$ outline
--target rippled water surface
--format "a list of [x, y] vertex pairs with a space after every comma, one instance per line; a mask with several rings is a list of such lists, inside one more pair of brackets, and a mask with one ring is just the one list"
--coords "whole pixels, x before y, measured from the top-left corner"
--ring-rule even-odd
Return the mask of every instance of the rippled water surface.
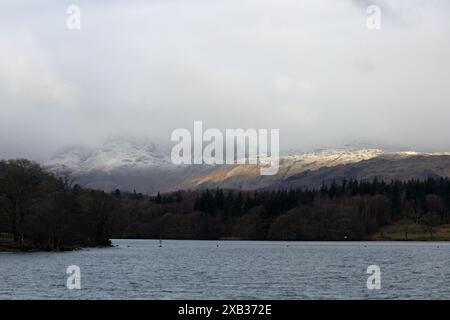
[[[160, 248], [158, 240], [114, 240], [115, 248], [91, 249], [60, 253], [0, 253], [0, 299], [116, 299], [120, 298], [135, 299], [340, 299], [378, 299], [382, 298], [397, 299], [450, 299], [450, 243], [416, 242], [268, 242], [250, 241], [189, 241], [165, 240]], [[70, 265], [79, 265], [81, 272], [81, 290], [69, 290], [66, 286], [67, 277], [66, 268]], [[366, 284], [368, 276], [366, 270], [369, 265], [378, 265], [381, 270], [381, 290], [368, 290]]]

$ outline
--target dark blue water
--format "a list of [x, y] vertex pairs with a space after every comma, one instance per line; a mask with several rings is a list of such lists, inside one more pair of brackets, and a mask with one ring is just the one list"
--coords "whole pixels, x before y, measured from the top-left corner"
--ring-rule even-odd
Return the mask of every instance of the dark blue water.
[[[450, 299], [450, 243], [418, 242], [307, 242], [233, 241], [187, 241], [165, 240], [160, 248], [158, 240], [115, 240], [114, 244], [119, 246], [112, 248], [86, 249], [78, 251], [58, 253], [0, 253], [0, 298], [7, 299], [215, 299], [378, 299], [384, 298], [393, 299]], [[68, 276], [65, 271], [69, 265], [79, 265], [81, 273], [81, 289], [69, 290], [66, 285]], [[379, 265], [381, 272], [381, 290], [368, 290], [366, 283], [369, 276], [366, 272], [369, 265]]]

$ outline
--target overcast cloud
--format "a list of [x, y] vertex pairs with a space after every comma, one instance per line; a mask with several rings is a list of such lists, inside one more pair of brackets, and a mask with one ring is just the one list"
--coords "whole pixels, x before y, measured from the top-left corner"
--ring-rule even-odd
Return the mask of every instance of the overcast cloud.
[[[3, 0], [0, 5], [0, 158], [19, 157], [43, 159], [64, 146], [76, 144], [98, 144], [108, 136], [123, 133], [148, 136], [157, 141], [169, 144], [171, 131], [180, 127], [192, 128], [194, 120], [203, 120], [206, 127], [229, 128], [279, 128], [282, 148], [308, 148], [312, 146], [332, 146], [355, 141], [368, 141], [380, 146], [389, 145], [407, 146], [419, 150], [450, 150], [450, 2], [409, 0], [378, 1], [222, 0], [96, 1], [37, 1]], [[369, 30], [366, 26], [366, 7], [376, 3], [382, 10], [381, 30]], [[70, 3], [81, 7], [81, 30], [66, 29], [67, 7]]]

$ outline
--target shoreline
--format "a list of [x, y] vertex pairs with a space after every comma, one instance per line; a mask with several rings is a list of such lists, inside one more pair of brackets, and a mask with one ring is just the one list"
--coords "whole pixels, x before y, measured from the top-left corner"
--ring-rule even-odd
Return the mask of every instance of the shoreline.
[[0, 253], [4, 253], [8, 252], [15, 253], [25, 253], [48, 252], [66, 252], [77, 251], [85, 249], [94, 248], [111, 248], [116, 247], [112, 244], [108, 245], [102, 245], [80, 246], [65, 247], [61, 248], [53, 249], [39, 247], [33, 248], [35, 247], [28, 247], [18, 248], [14, 246], [8, 246], [0, 245]]
[[[381, 243], [386, 242], [421, 242], [425, 243], [430, 242], [450, 242], [450, 238], [440, 236], [436, 236], [432, 238], [425, 236], [422, 234], [418, 235], [413, 233], [406, 239], [403, 237], [399, 237], [397, 233], [392, 234], [392, 231], [388, 231], [385, 235], [382, 230], [363, 239], [355, 240], [319, 239], [313, 240], [298, 240], [276, 239], [247, 239], [232, 237], [234, 238], [210, 239], [197, 239], [173, 238], [163, 239], [163, 241], [184, 241], [219, 241], [223, 242], [242, 241], [250, 241], [261, 242], [265, 241], [276, 242], [348, 242], [350, 243], [365, 242]], [[117, 247], [118, 246], [113, 244], [112, 240], [151, 240], [158, 241], [161, 239], [153, 238], [130, 238], [114, 238], [110, 240], [112, 244], [106, 245], [96, 245], [80, 246], [82, 245], [54, 249], [50, 249], [41, 247], [25, 247], [19, 248], [15, 246], [0, 245], [0, 253], [24, 253], [47, 252], [67, 252], [76, 251], [93, 248], [104, 248], [104, 249]], [[393, 229], [392, 225], [387, 227], [388, 228]], [[444, 227], [449, 228], [446, 224]]]
[[[180, 239], [176, 238], [168, 238], [162, 240], [165, 241], [219, 241], [224, 242], [241, 241], [245, 242], [249, 241], [260, 242], [350, 242], [348, 243], [355, 242], [449, 242], [450, 244], [450, 239], [436, 239], [438, 238], [430, 239], [406, 239], [392, 239], [388, 238], [380, 239], [370, 239], [348, 240], [342, 240], [330, 239], [326, 240], [322, 239], [312, 240], [294, 240], [260, 239], [188, 239], [184, 238]], [[156, 238], [113, 238], [116, 240], [147, 240], [160, 241]]]

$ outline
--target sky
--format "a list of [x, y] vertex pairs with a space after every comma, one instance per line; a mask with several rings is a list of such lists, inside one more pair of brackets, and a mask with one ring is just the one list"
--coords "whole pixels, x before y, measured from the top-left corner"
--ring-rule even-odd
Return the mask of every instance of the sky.
[[[334, 147], [359, 142], [381, 147], [390, 146], [428, 151], [450, 151], [450, 2], [445, 0], [360, 0], [182, 0], [118, 1], [2, 0], [0, 6], [0, 158], [26, 157], [37, 160], [46, 159], [62, 148], [73, 145], [93, 146], [114, 135], [146, 136], [160, 143], [170, 144], [170, 133], [177, 128], [193, 129], [193, 120], [202, 120], [205, 128], [239, 128], [280, 129], [281, 149], [305, 149], [317, 147]], [[366, 8], [371, 5], [380, 7], [380, 29], [368, 29]], [[80, 9], [80, 29], [67, 29], [68, 5], [77, 5]]]

